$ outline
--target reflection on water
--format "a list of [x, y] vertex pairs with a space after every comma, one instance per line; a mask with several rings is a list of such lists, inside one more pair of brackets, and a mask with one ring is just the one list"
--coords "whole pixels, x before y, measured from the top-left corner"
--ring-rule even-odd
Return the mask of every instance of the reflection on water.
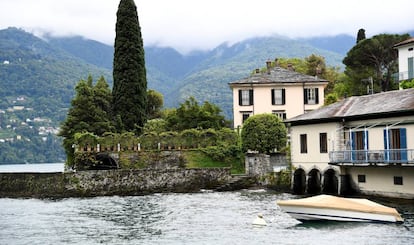
[[[235, 192], [209, 192], [186, 194], [159, 194], [131, 197], [119, 197], [73, 198], [53, 200], [23, 199], [0, 199], [0, 244], [262, 244], [414, 244], [413, 221], [414, 206], [411, 202], [388, 205], [397, 207], [406, 221], [403, 225], [360, 223], [342, 223], [334, 222], [314, 224], [302, 224], [281, 211], [275, 200], [295, 198], [291, 195], [261, 190]], [[263, 227], [252, 226], [252, 220], [261, 212], [269, 225]]]

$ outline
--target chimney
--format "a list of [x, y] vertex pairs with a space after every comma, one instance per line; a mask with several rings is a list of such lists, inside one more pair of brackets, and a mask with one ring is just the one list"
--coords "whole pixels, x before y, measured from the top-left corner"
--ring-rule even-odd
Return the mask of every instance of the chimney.
[[279, 66], [278, 59], [279, 58], [275, 58], [274, 62], [276, 67], [278, 67]]
[[287, 69], [290, 71], [295, 71], [295, 70], [292, 64], [290, 63], [287, 64]]
[[267, 73], [270, 74], [271, 68], [271, 63], [273, 63], [269, 60], [267, 60], [266, 63]]
[[258, 68], [256, 68], [255, 71], [256, 74], [259, 74], [260, 73], [260, 69]]

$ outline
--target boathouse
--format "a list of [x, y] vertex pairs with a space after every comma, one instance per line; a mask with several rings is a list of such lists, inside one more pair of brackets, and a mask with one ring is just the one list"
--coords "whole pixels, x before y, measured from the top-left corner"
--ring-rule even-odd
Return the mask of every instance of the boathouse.
[[291, 149], [291, 159], [294, 170], [292, 178], [292, 188], [294, 192], [300, 194], [335, 193], [344, 194], [350, 191], [356, 191], [363, 194], [405, 198], [414, 198], [414, 89], [407, 89], [362, 96], [349, 97], [341, 101], [293, 118], [286, 121], [289, 129]]

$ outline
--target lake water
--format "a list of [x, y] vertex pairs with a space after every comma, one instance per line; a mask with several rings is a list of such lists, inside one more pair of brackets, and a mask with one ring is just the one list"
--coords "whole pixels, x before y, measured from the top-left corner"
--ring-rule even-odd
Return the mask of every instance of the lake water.
[[[379, 200], [383, 204], [397, 208], [405, 220], [404, 224], [348, 223], [327, 222], [321, 223], [300, 223], [282, 211], [276, 204], [276, 200], [297, 198], [297, 196], [265, 190], [242, 190], [233, 192], [214, 192], [206, 191], [188, 194], [157, 194], [142, 196], [51, 199], [20, 199], [0, 198], [0, 244], [133, 244], [316, 244], [320, 245], [327, 244], [414, 244], [414, 200], [394, 201], [384, 199]], [[63, 163], [49, 164], [0, 165], [0, 172], [63, 172]], [[256, 227], [251, 224], [258, 213], [262, 213], [268, 225], [264, 227]]]
[[[385, 204], [397, 207], [405, 220], [404, 224], [352, 223], [341, 223], [331, 222], [302, 224], [281, 211], [275, 203], [278, 199], [296, 198], [292, 195], [264, 190], [242, 190], [234, 192], [206, 192], [187, 194], [156, 194], [144, 196], [110, 197], [51, 199], [0, 199], [0, 244], [215, 244], [355, 244], [414, 244], [414, 206], [412, 201]], [[254, 227], [252, 222], [258, 213], [262, 213], [268, 225], [264, 227]]]
[[38, 164], [0, 164], [0, 173], [9, 172], [63, 172], [64, 170], [64, 163], [40, 163]]

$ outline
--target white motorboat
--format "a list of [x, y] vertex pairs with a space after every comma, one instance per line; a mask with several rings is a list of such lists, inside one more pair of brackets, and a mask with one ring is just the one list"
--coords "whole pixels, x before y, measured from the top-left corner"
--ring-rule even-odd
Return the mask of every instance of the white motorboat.
[[320, 195], [311, 197], [299, 199], [285, 200], [276, 201], [280, 208], [294, 218], [301, 221], [312, 220], [352, 221], [365, 222], [386, 222], [399, 223], [403, 222], [403, 219], [395, 208], [388, 207], [366, 199], [356, 198], [345, 198], [328, 195]]

